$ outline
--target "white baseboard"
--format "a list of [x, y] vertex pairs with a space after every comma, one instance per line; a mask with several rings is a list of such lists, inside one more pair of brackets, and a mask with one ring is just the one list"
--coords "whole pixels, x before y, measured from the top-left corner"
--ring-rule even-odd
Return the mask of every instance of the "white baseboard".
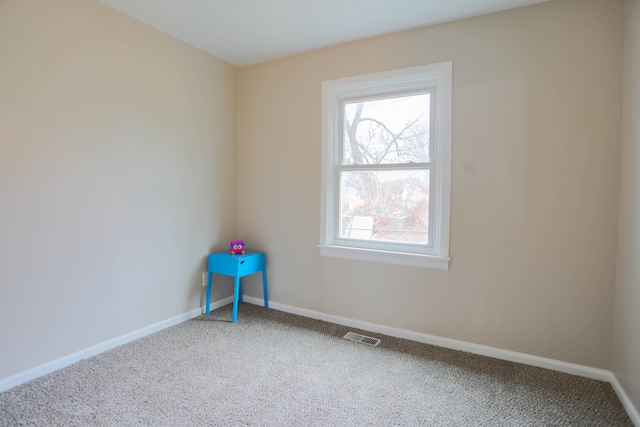
[[[611, 384], [626, 410], [631, 420], [636, 427], [640, 427], [640, 417], [637, 410], [619, 382], [611, 371], [556, 360], [482, 345], [410, 331], [323, 313], [269, 301], [269, 306], [274, 309], [306, 317], [325, 321], [359, 329], [437, 346], [524, 364], [607, 382]], [[263, 306], [265, 300], [248, 296], [243, 296], [243, 301], [253, 304]]]
[[610, 382], [615, 391], [626, 410], [631, 420], [635, 427], [640, 427], [640, 414], [638, 410], [630, 399], [623, 387], [619, 382], [616, 377], [612, 372], [611, 374]]
[[[348, 318], [327, 314], [270, 301], [269, 304], [271, 308], [286, 312], [368, 331], [451, 349], [539, 367], [608, 382], [612, 372], [599, 369], [511, 351], [432, 335], [425, 334]], [[263, 299], [246, 296], [242, 296], [245, 302], [258, 305], [263, 305]]]
[[[98, 344], [52, 361], [28, 370], [0, 380], [0, 392], [4, 391], [55, 371], [70, 365], [81, 360], [98, 354], [161, 330], [178, 324], [202, 314], [203, 310], [202, 307], [191, 311], [151, 325], [126, 334]], [[214, 310], [228, 304], [233, 302], [232, 296], [210, 304], [210, 310]]]

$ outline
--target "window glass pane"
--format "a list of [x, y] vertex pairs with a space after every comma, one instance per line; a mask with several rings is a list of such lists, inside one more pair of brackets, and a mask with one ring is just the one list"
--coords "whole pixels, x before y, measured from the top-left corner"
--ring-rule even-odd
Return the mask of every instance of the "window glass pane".
[[429, 169], [418, 170], [391, 170], [343, 171], [340, 176], [340, 237], [345, 238], [395, 242], [428, 244], [429, 189]]
[[343, 164], [379, 164], [420, 163], [429, 161], [430, 92], [384, 99], [367, 100], [345, 103], [344, 108]]

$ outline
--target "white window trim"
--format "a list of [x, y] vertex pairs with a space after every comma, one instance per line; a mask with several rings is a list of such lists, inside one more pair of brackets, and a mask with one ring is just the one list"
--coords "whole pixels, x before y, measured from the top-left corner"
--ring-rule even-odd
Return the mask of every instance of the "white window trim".
[[[444, 270], [448, 270], [450, 261], [449, 250], [450, 217], [452, 112], [452, 62], [439, 63], [322, 82], [322, 159], [321, 182], [321, 229], [319, 249], [322, 256]], [[435, 214], [429, 221], [434, 221], [433, 234], [433, 248], [411, 252], [390, 250], [368, 249], [357, 245], [347, 246], [336, 243], [333, 209], [337, 185], [333, 171], [340, 158], [338, 139], [342, 130], [340, 108], [341, 100], [368, 95], [400, 92], [426, 88], [435, 88], [434, 149], [434, 178]]]

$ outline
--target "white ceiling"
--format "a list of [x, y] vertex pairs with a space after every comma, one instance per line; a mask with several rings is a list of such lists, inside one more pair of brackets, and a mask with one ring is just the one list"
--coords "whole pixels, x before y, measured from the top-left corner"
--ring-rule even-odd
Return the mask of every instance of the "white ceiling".
[[173, 36], [240, 67], [319, 48], [384, 34], [417, 28], [541, 2], [548, 0], [98, 0], [101, 2]]

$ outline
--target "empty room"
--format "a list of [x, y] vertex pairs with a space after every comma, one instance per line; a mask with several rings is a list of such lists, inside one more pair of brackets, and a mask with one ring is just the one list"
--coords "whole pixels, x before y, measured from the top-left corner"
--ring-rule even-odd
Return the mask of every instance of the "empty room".
[[[278, 0], [261, 2], [253, 0], [0, 0], [0, 425], [640, 425], [640, 0]], [[216, 252], [234, 259], [264, 253], [265, 270], [236, 280], [211, 268]], [[247, 254], [229, 254], [230, 242], [242, 238]], [[343, 339], [350, 331], [364, 340]]]

